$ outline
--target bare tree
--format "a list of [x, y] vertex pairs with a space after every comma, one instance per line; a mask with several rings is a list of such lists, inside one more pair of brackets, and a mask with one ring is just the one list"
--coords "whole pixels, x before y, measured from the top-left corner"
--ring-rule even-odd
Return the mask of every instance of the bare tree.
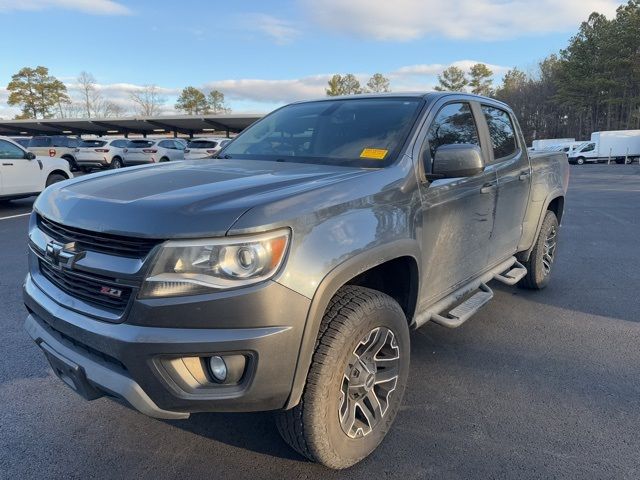
[[101, 100], [100, 95], [96, 88], [96, 81], [92, 74], [85, 71], [82, 71], [77, 78], [77, 81], [80, 89], [84, 114], [89, 118], [95, 115], [95, 105]]
[[134, 91], [130, 93], [130, 98], [136, 105], [137, 113], [144, 116], [152, 116], [160, 114], [162, 106], [166, 101], [166, 98], [162, 97], [157, 86], [155, 85], [146, 85], [139, 90]]

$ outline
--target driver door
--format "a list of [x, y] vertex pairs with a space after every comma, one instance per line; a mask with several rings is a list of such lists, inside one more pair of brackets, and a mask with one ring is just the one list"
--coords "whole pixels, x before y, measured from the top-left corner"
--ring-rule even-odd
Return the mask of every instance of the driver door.
[[3, 195], [15, 195], [29, 193], [39, 193], [44, 187], [39, 161], [25, 158], [26, 152], [16, 145], [5, 140], [0, 140], [0, 170], [3, 188], [2, 191]]
[[[429, 303], [444, 296], [483, 272], [488, 266], [491, 234], [493, 229], [496, 204], [497, 177], [494, 169], [486, 168], [481, 172], [469, 177], [425, 180], [420, 186], [422, 230], [422, 264], [421, 303]], [[469, 144], [479, 146], [486, 164], [487, 151], [478, 129], [479, 107], [470, 101], [458, 100], [439, 105], [435, 115], [430, 115], [424, 127], [423, 139], [418, 156], [422, 161], [427, 175], [432, 171], [433, 158], [438, 147], [453, 144]]]

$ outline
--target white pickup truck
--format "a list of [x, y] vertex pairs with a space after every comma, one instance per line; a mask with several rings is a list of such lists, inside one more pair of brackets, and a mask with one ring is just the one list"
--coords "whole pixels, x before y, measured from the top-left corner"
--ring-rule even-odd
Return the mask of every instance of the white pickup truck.
[[53, 157], [37, 156], [33, 153], [28, 151], [12, 140], [6, 137], [0, 137], [0, 201], [3, 201], [27, 197], [38, 194], [51, 184], [74, 177], [70, 172], [68, 162], [64, 159]]

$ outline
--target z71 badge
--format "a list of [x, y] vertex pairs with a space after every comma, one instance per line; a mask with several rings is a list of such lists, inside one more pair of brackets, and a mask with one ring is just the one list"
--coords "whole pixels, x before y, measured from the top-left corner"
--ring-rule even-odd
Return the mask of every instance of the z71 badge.
[[122, 290], [106, 286], [102, 286], [100, 290], [101, 294], [115, 298], [121, 298], [122, 294]]

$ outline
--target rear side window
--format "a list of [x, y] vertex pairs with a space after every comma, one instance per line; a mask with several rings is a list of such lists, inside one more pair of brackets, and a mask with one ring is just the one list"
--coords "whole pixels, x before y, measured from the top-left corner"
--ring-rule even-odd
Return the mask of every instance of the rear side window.
[[209, 149], [216, 148], [218, 144], [217, 142], [213, 141], [209, 141], [195, 140], [197, 141], [192, 141], [188, 143], [188, 148], [197, 149]]
[[445, 106], [440, 110], [430, 127], [427, 137], [431, 158], [434, 158], [437, 148], [444, 145], [459, 144], [470, 144], [480, 146], [476, 124], [469, 103], [453, 103]]
[[175, 148], [172, 141], [167, 140], [163, 140], [158, 143], [158, 146], [162, 148], [174, 149]]
[[517, 149], [517, 145], [515, 137], [515, 131], [510, 116], [506, 111], [493, 107], [482, 105], [481, 108], [488, 126], [493, 148], [495, 161], [509, 157], [516, 153]]
[[85, 140], [81, 142], [79, 146], [81, 147], [88, 148], [99, 147], [103, 147], [107, 143], [106, 141], [96, 140]]
[[127, 140], [115, 140], [111, 142], [111, 145], [118, 148], [125, 148], [128, 142]]
[[50, 137], [35, 137], [30, 140], [29, 147], [50, 147], [52, 142]]

